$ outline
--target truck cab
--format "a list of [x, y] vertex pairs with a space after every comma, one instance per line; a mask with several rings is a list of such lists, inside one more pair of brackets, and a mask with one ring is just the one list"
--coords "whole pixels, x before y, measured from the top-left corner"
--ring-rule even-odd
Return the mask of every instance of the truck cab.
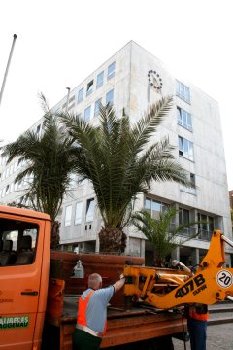
[[41, 213], [30, 210], [5, 206], [0, 206], [0, 349], [9, 350], [36, 350], [40, 348], [44, 321], [46, 309], [49, 280], [50, 248], [50, 217], [46, 214]]

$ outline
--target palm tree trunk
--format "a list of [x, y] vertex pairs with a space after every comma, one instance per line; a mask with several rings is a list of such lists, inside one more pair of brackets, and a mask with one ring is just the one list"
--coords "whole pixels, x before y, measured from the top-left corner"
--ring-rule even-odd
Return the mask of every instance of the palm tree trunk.
[[60, 223], [57, 221], [53, 221], [51, 227], [51, 239], [50, 248], [53, 249], [57, 249], [59, 245], [60, 238], [59, 231], [60, 227]]
[[105, 253], [117, 253], [115, 254], [123, 253], [125, 249], [126, 245], [126, 240], [127, 236], [126, 235], [121, 228], [119, 228], [107, 226], [108, 227], [102, 227], [102, 228], [99, 233], [100, 247], [100, 252]]

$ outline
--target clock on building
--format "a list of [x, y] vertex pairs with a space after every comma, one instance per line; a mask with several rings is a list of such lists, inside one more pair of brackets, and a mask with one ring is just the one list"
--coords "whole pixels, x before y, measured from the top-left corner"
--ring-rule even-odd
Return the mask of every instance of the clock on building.
[[148, 73], [149, 86], [153, 88], [158, 91], [160, 91], [163, 85], [162, 80], [160, 77], [160, 75], [154, 70], [150, 70]]

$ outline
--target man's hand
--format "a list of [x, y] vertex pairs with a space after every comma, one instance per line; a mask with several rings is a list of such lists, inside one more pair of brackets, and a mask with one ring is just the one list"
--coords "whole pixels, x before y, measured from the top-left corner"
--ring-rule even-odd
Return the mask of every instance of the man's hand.
[[125, 276], [122, 274], [120, 274], [119, 279], [113, 286], [114, 286], [115, 292], [116, 292], [123, 287], [123, 286], [125, 282]]
[[185, 271], [191, 276], [192, 276], [192, 271], [183, 263], [179, 261], [175, 260], [173, 260], [172, 263], [173, 266], [177, 267], [181, 267], [181, 269]]

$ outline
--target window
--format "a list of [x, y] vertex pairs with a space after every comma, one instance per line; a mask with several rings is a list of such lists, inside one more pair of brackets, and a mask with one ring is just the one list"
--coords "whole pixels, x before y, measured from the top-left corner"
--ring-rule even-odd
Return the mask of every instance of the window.
[[69, 100], [69, 104], [73, 102], [74, 100], [75, 102], [75, 95], [73, 95]]
[[71, 225], [72, 209], [72, 205], [68, 206], [65, 208], [65, 224], [64, 222], [65, 227], [66, 227]]
[[179, 137], [179, 155], [183, 157], [187, 158], [191, 160], [193, 160], [193, 143], [184, 138], [180, 136]]
[[83, 101], [83, 88], [81, 88], [78, 93], [78, 98], [77, 102], [80, 103]]
[[187, 112], [179, 107], [177, 107], [177, 111], [178, 123], [184, 127], [185, 128], [191, 131], [192, 129], [192, 125], [191, 114]]
[[93, 80], [91, 81], [87, 84], [86, 92], [86, 96], [90, 95], [92, 93], [93, 89], [93, 87], [94, 81]]
[[35, 258], [36, 249], [36, 243], [38, 235], [39, 230], [37, 225], [32, 223], [11, 220], [0, 218], [0, 243], [2, 246], [0, 250], [0, 269], [2, 265], [3, 266], [32, 264]]
[[103, 86], [104, 78], [104, 71], [103, 71], [97, 75], [96, 88], [98, 88], [102, 86]]
[[93, 221], [94, 216], [94, 212], [95, 206], [94, 198], [91, 198], [87, 200], [86, 205], [86, 216], [85, 221], [88, 222]]
[[183, 192], [189, 193], [195, 195], [196, 193], [195, 184], [196, 186], [195, 175], [196, 174], [190, 173], [189, 174], [189, 179], [190, 183], [195, 187], [189, 187], [181, 186], [180, 191]]
[[190, 174], [190, 180], [191, 184], [195, 187], [195, 174], [191, 173]]
[[113, 89], [109, 91], [108, 91], [106, 95], [106, 104], [113, 105], [114, 99], [114, 89]]
[[89, 107], [85, 108], [84, 113], [84, 120], [85, 122], [89, 122], [90, 121], [91, 113], [91, 106], [87, 106]]
[[83, 206], [83, 202], [77, 202], [76, 206], [75, 219], [75, 225], [83, 223], [82, 222], [82, 218]]
[[190, 220], [189, 219], [189, 210], [183, 208], [179, 208], [179, 224], [181, 225], [185, 225], [189, 224]]
[[214, 230], [214, 217], [205, 214], [199, 213], [198, 214], [198, 226], [199, 238], [205, 240], [210, 240], [212, 236], [212, 234]]
[[149, 211], [149, 214], [150, 212], [152, 218], [157, 219], [159, 219], [159, 214], [166, 211], [168, 207], [168, 204], [158, 201], [151, 199], [148, 197], [146, 197], [145, 202], [145, 210]]
[[22, 186], [22, 180], [19, 180], [18, 183], [18, 188], [21, 188]]
[[[179, 226], [185, 225], [189, 225], [191, 223], [190, 218], [190, 210], [186, 209], [180, 207], [179, 210]], [[181, 233], [184, 235], [188, 236], [192, 236], [195, 235], [196, 231], [196, 227], [192, 226], [188, 227], [184, 227]]]
[[75, 107], [75, 102], [71, 104], [70, 104], [68, 108], [68, 112], [69, 111]]
[[9, 183], [6, 187], [6, 194], [5, 192], [6, 195], [9, 194], [10, 190], [10, 186]]
[[80, 112], [78, 115], [77, 113], [76, 119], [81, 120], [82, 116], [82, 114]]
[[101, 98], [95, 101], [94, 113], [94, 116], [98, 116], [99, 115], [101, 100]]
[[176, 92], [177, 96], [178, 96], [185, 101], [185, 102], [190, 103], [190, 92], [189, 87], [185, 86], [184, 84], [179, 81], [176, 81]]
[[36, 130], [37, 135], [40, 131], [41, 125], [39, 124], [36, 129]]
[[108, 72], [107, 79], [109, 80], [115, 76], [115, 72], [116, 62], [114, 62], [108, 66]]

